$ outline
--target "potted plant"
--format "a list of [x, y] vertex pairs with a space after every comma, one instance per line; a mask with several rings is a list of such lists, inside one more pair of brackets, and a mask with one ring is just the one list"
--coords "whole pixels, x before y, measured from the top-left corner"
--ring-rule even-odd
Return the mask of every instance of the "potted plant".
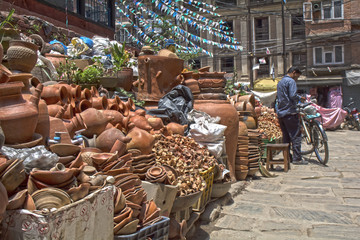
[[132, 87], [133, 71], [131, 67], [132, 63], [130, 60], [131, 55], [125, 48], [125, 44], [124, 42], [120, 48], [118, 44], [112, 44], [108, 51], [111, 55], [112, 67], [105, 70], [104, 75], [100, 80], [100, 84], [107, 88], [113, 88], [120, 87], [127, 91], [130, 91]]
[[99, 80], [104, 73], [102, 66], [101, 66], [97, 64], [94, 64], [87, 67], [83, 70], [80, 70], [76, 73], [75, 78], [75, 82], [83, 88], [91, 88], [91, 86], [95, 86], [99, 85]]

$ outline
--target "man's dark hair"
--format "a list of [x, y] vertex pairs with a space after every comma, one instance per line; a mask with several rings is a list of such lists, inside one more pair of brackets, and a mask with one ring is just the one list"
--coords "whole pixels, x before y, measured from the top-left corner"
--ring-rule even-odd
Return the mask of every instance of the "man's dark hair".
[[287, 73], [291, 73], [295, 71], [295, 73], [297, 73], [302, 74], [302, 73], [299, 68], [292, 66], [294, 67], [291, 67], [289, 68]]

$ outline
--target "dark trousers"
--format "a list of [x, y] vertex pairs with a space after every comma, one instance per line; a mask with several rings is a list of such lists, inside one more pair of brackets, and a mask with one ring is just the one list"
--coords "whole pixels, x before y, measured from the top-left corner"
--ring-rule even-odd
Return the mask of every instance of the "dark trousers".
[[291, 143], [293, 155], [293, 161], [297, 161], [301, 160], [301, 133], [300, 122], [297, 114], [295, 115], [288, 115], [279, 119], [280, 128], [281, 128], [283, 135], [283, 143]]

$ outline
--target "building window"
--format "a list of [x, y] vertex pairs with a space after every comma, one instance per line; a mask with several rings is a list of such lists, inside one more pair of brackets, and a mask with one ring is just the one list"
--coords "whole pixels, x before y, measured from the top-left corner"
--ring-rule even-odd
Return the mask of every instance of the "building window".
[[344, 53], [342, 44], [337, 46], [325, 47], [318, 47], [314, 48], [314, 64], [316, 65], [329, 64], [342, 64], [344, 61]]
[[51, 4], [52, 5], [62, 9], [66, 9], [71, 12], [77, 13], [77, 8], [78, 0], [70, 0], [66, 1], [62, 0], [43, 0], [43, 1]]
[[292, 56], [292, 65], [295, 66], [299, 67], [307, 65], [306, 64], [306, 53], [293, 53]]
[[234, 57], [223, 57], [225, 58], [221, 58], [221, 70], [222, 72], [226, 72], [229, 73], [234, 71]]
[[223, 8], [232, 7], [237, 5], [237, 0], [215, 0], [216, 6], [223, 7]]
[[343, 17], [343, 5], [342, 0], [334, 0], [330, 1], [331, 0], [322, 2], [322, 18], [325, 19], [342, 19]]
[[269, 38], [269, 30], [268, 17], [263, 17], [265, 18], [256, 18], [254, 19], [255, 33], [255, 40], [268, 40]]
[[[231, 42], [229, 40], [229, 38], [233, 37], [233, 22], [231, 19], [230, 21], [226, 21], [223, 25], [227, 27], [228, 28], [223, 31], [230, 33], [231, 31], [231, 34], [223, 36], [225, 37], [224, 39], [222, 36], [220, 42], [223, 43], [227, 43]], [[227, 40], [225, 38], [228, 37]]]
[[296, 16], [292, 16], [292, 38], [295, 39], [301, 38], [305, 38], [305, 25], [303, 20], [303, 16], [301, 15], [294, 15]]
[[264, 78], [269, 77], [270, 73], [270, 67], [269, 58], [267, 57], [261, 57], [256, 59], [257, 63], [259, 63], [259, 69], [257, 71], [257, 78]]

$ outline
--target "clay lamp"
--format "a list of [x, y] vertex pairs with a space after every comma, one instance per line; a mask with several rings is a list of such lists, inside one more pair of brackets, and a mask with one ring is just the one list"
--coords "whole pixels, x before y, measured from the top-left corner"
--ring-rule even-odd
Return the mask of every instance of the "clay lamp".
[[22, 209], [23, 206], [25, 202], [27, 194], [27, 189], [18, 192], [9, 198], [9, 202], [7, 207], [5, 208], [8, 210]]
[[90, 183], [83, 183], [78, 186], [79, 187], [74, 187], [70, 188], [67, 192], [70, 196], [73, 201], [77, 201], [83, 198], [88, 195], [90, 187]]
[[44, 188], [46, 189], [42, 189], [35, 192], [31, 195], [35, 203], [36, 209], [39, 210], [46, 208], [48, 209], [57, 208], [70, 204], [72, 201], [69, 195], [64, 191], [60, 189], [54, 188]]
[[132, 157], [136, 157], [141, 155], [141, 151], [138, 149], [128, 149], [127, 152], [130, 153], [131, 153]]
[[127, 173], [129, 173], [130, 168], [120, 168], [118, 169], [110, 170], [104, 173], [107, 175], [110, 176], [116, 176], [120, 174]]
[[156, 210], [149, 215], [145, 215], [145, 219], [143, 221], [144, 225], [145, 224], [154, 220], [159, 217], [160, 217], [160, 210], [158, 207]]
[[58, 156], [63, 157], [72, 155], [76, 155], [80, 152], [81, 148], [80, 147], [76, 145], [63, 143], [58, 143], [60, 144], [56, 144], [50, 145], [50, 149], [52, 152], [57, 154]]

